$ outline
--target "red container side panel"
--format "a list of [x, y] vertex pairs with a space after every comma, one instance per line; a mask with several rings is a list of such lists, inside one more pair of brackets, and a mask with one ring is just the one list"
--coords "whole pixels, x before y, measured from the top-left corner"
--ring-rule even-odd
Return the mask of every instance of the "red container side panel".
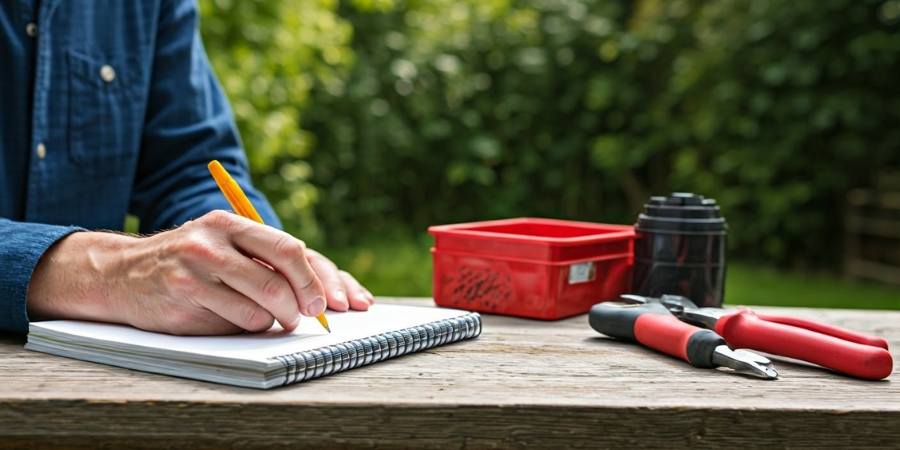
[[634, 232], [632, 227], [626, 226], [525, 218], [430, 227], [429, 231], [435, 238], [435, 246], [432, 250], [434, 264], [433, 295], [438, 305], [490, 313], [551, 320], [585, 313], [597, 302], [616, 298], [630, 289]]
[[491, 313], [550, 320], [586, 313], [592, 305], [600, 301], [616, 299], [620, 295], [629, 291], [630, 269], [627, 257], [595, 261], [588, 261], [580, 264], [593, 264], [592, 272], [585, 281], [572, 283], [570, 275], [571, 266], [491, 259], [461, 254], [448, 254], [433, 250], [434, 265], [433, 294], [437, 305]]
[[553, 306], [547, 300], [547, 285], [541, 282], [548, 276], [547, 268], [531, 263], [497, 260], [489, 260], [479, 257], [452, 255], [445, 255], [436, 250], [434, 254], [435, 277], [433, 289], [435, 300], [438, 305], [477, 311], [511, 315], [522, 315], [520, 311], [530, 311], [537, 317], [554, 315]]

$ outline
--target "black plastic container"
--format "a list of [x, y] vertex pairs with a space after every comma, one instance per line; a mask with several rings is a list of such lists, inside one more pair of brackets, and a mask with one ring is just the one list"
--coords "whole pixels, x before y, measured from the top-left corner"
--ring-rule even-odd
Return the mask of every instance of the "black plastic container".
[[638, 237], [635, 243], [635, 255], [632, 290], [641, 295], [654, 296], [669, 294], [686, 296], [699, 305], [717, 307], [723, 303], [726, 266], [725, 255], [727, 226], [715, 201], [690, 193], [673, 193], [668, 197], [651, 197], [639, 216], [635, 227]]

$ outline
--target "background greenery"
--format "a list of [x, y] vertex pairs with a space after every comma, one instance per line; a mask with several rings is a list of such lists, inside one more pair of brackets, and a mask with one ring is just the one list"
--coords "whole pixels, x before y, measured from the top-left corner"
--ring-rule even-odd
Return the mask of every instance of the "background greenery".
[[[729, 301], [740, 303], [830, 303], [828, 292], [842, 292], [873, 299], [870, 306], [900, 307], [900, 290], [829, 282], [827, 275], [782, 276], [785, 269], [830, 273], [839, 268], [844, 200], [849, 188], [870, 186], [877, 174], [900, 168], [900, 0], [611, 0], [202, 0], [202, 29], [210, 57], [231, 100], [258, 184], [268, 193], [289, 230], [322, 248], [361, 277], [378, 294], [429, 294], [428, 224], [530, 215], [631, 224], [647, 196], [683, 189], [717, 198], [730, 224], [729, 258], [748, 262], [729, 272]], [[758, 294], [762, 281], [782, 289]]]

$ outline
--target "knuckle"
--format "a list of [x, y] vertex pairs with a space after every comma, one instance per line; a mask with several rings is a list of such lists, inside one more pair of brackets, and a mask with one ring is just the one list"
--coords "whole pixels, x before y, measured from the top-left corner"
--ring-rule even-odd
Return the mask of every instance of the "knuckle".
[[304, 254], [305, 244], [301, 241], [289, 235], [284, 235], [279, 237], [274, 246], [274, 252], [279, 256], [286, 259], [295, 259], [302, 258]]
[[227, 226], [234, 222], [235, 218], [233, 214], [223, 210], [213, 210], [203, 216], [200, 221], [206, 225], [219, 227], [223, 226]]
[[313, 285], [316, 280], [314, 276], [310, 276], [306, 278], [301, 278], [300, 283], [298, 287], [299, 289], [304, 290], [308, 288]]
[[200, 233], [194, 233], [185, 238], [180, 248], [182, 256], [192, 260], [201, 261], [216, 265], [223, 264], [227, 262], [217, 247], [208, 239]]
[[191, 222], [191, 228], [197, 230], [202, 230], [206, 233], [211, 232], [221, 234], [231, 234], [240, 228], [242, 224], [241, 219], [237, 215], [227, 211], [221, 210], [214, 210], [207, 213], [198, 219]]
[[198, 251], [203, 251], [206, 245], [206, 241], [202, 232], [196, 231], [191, 231], [183, 236], [179, 241], [176, 249], [179, 253], [186, 254], [194, 254]]
[[261, 287], [261, 292], [265, 299], [281, 299], [287, 296], [287, 283], [277, 273], [272, 273], [263, 283]]

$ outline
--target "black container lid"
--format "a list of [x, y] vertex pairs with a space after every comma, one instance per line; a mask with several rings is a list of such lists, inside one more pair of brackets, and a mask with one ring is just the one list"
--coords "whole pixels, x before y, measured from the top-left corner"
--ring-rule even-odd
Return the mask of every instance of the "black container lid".
[[725, 220], [721, 215], [720, 210], [714, 199], [708, 199], [693, 193], [674, 192], [669, 197], [659, 196], [653, 196], [644, 206], [644, 210], [639, 216], [635, 227], [638, 232], [649, 232], [673, 234], [725, 234], [727, 227]]

